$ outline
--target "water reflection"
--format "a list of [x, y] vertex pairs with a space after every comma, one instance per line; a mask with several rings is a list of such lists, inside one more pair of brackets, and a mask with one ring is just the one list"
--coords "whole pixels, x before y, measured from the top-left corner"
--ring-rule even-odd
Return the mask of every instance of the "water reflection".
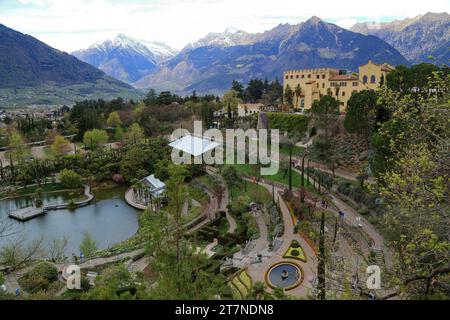
[[[67, 210], [49, 211], [46, 215], [24, 222], [20, 222], [13, 220], [12, 224], [18, 233], [6, 238], [0, 238], [0, 247], [23, 237], [25, 242], [29, 243], [42, 237], [46, 245], [55, 239], [63, 239], [64, 235], [68, 238], [67, 255], [79, 254], [79, 245], [85, 232], [90, 233], [97, 242], [100, 248], [105, 248], [127, 239], [137, 232], [139, 211], [128, 206], [123, 199], [125, 188], [114, 188], [95, 192], [96, 198], [91, 205], [77, 209], [73, 211]], [[0, 201], [0, 220], [8, 219], [8, 211], [32, 205], [30, 197]], [[76, 200], [80, 198], [81, 194], [58, 193], [45, 195], [43, 200], [44, 204], [64, 203], [72, 199]]]

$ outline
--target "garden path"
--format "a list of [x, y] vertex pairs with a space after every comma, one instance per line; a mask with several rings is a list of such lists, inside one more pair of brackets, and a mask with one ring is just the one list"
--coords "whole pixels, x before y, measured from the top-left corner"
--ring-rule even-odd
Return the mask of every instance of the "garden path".
[[228, 220], [229, 226], [228, 233], [232, 234], [233, 233], [234, 233], [237, 227], [237, 223], [233, 216], [229, 214], [227, 206], [229, 202], [229, 191], [227, 186], [222, 176], [216, 172], [216, 169], [212, 167], [207, 166], [206, 169], [207, 174], [213, 176], [219, 180], [224, 188], [223, 191], [220, 207], [220, 210], [226, 212], [226, 219]]
[[[298, 234], [294, 232], [294, 224], [289, 210], [284, 200], [281, 195], [283, 191], [282, 188], [275, 187], [275, 199], [280, 205], [284, 226], [284, 234], [280, 237], [283, 241], [283, 242], [279, 249], [269, 258], [258, 264], [253, 264], [248, 267], [248, 272], [254, 282], [261, 282], [265, 283], [265, 274], [273, 264], [283, 261], [290, 261], [296, 263], [302, 268], [304, 279], [301, 285], [287, 293], [296, 296], [307, 296], [311, 291], [313, 282], [316, 277], [317, 269], [317, 258], [314, 250], [305, 239]], [[296, 260], [283, 258], [283, 256], [290, 246], [290, 245], [293, 240], [297, 240], [301, 245], [304, 251], [307, 261], [306, 263]], [[263, 186], [271, 192], [272, 192], [272, 186], [273, 185], [261, 182], [259, 184]]]
[[[393, 259], [391, 250], [385, 244], [383, 236], [377, 231], [373, 225], [353, 208], [342, 200], [335, 194], [328, 192], [327, 195], [331, 200], [336, 209], [331, 206], [328, 207], [328, 211], [334, 213], [337, 217], [339, 210], [345, 213], [344, 217], [344, 221], [347, 225], [356, 227], [359, 223], [363, 232], [373, 241], [372, 248], [376, 250], [381, 250], [383, 253], [386, 266], [389, 267], [392, 265], [392, 259]], [[302, 172], [297, 169], [293, 169], [300, 173]]]

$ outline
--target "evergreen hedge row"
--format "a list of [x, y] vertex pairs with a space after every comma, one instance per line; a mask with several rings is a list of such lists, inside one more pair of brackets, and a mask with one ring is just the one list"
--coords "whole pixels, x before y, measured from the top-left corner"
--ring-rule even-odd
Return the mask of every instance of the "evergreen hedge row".
[[290, 133], [297, 132], [300, 134], [305, 134], [308, 128], [309, 118], [308, 116], [300, 114], [278, 113], [266, 113], [269, 120], [269, 125], [271, 129], [278, 129], [281, 131], [287, 131]]

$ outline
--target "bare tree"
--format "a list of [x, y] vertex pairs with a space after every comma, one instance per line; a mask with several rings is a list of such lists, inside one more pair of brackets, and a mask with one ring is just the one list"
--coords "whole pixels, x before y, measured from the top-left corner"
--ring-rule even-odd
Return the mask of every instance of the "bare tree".
[[49, 243], [49, 247], [47, 256], [51, 261], [56, 263], [61, 262], [62, 262], [66, 259], [65, 252], [66, 249], [68, 244], [68, 239], [65, 235], [62, 239], [54, 239]]
[[0, 264], [10, 269], [14, 270], [23, 266], [34, 260], [40, 259], [43, 255], [43, 238], [40, 238], [31, 242], [31, 243], [25, 246], [25, 240], [23, 236], [16, 238], [11, 244], [7, 245], [0, 249]]

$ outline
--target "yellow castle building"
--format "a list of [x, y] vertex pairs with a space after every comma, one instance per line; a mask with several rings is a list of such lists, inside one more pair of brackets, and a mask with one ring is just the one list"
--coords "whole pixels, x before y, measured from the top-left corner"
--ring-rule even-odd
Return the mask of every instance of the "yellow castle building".
[[358, 72], [349, 74], [342, 70], [334, 68], [323, 68], [296, 70], [289, 70], [284, 72], [284, 81], [283, 85], [285, 93], [287, 88], [291, 89], [293, 93], [293, 105], [295, 109], [299, 109], [306, 110], [311, 108], [314, 101], [319, 99], [324, 95], [329, 94], [341, 102], [340, 112], [345, 112], [347, 107], [347, 103], [353, 93], [365, 90], [376, 90], [382, 83], [386, 83], [387, 74], [395, 68], [387, 63], [381, 64], [376, 64], [370, 61], [366, 65], [360, 66]]

